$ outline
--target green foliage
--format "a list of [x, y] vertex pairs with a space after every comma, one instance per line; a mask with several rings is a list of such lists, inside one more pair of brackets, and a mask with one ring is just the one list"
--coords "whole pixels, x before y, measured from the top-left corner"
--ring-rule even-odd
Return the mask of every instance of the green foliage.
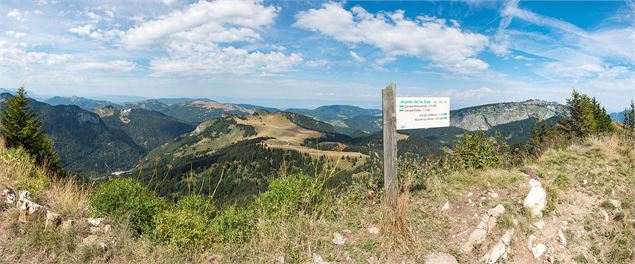
[[126, 116], [131, 122], [125, 123], [120, 120], [120, 115], [123, 110], [115, 110], [113, 115], [102, 117], [102, 119], [106, 125], [113, 129], [119, 129], [123, 131], [132, 138], [137, 145], [141, 146], [146, 150], [151, 150], [173, 139], [178, 136], [192, 131], [195, 127], [187, 123], [185, 123], [173, 117], [167, 116], [161, 113], [142, 109], [131, 109]]
[[247, 240], [255, 230], [255, 217], [254, 213], [251, 209], [245, 208], [228, 207], [221, 212], [212, 222], [211, 228], [215, 241], [226, 243], [240, 243]]
[[610, 117], [596, 99], [580, 93], [573, 89], [571, 98], [567, 99], [567, 107], [570, 112], [569, 116], [560, 120], [557, 124], [551, 125], [544, 121], [539, 125], [532, 128], [530, 140], [525, 148], [525, 153], [530, 156], [537, 157], [546, 149], [553, 148], [562, 148], [568, 146], [572, 143], [588, 136], [600, 133], [608, 133], [613, 131], [613, 126]]
[[478, 131], [471, 135], [465, 132], [462, 139], [457, 142], [452, 151], [451, 161], [454, 167], [465, 169], [478, 169], [488, 167], [494, 167], [507, 165], [509, 160], [509, 148], [499, 134], [494, 137], [486, 138], [484, 131]]
[[567, 118], [562, 120], [561, 124], [564, 130], [576, 137], [581, 138], [594, 134], [604, 132], [612, 132], [612, 122], [609, 115], [608, 115], [603, 107], [599, 104], [595, 98], [591, 98], [585, 94], [581, 94], [574, 89], [571, 98], [567, 99], [567, 106], [570, 112], [570, 116]]
[[215, 237], [210, 226], [216, 213], [214, 206], [205, 198], [201, 196], [191, 195], [182, 199], [172, 208], [159, 213], [155, 218], [154, 238], [160, 241], [166, 243], [188, 248], [195, 248], [211, 245]]
[[256, 204], [260, 214], [267, 219], [277, 219], [282, 218], [289, 219], [297, 216], [300, 212], [309, 213], [316, 211], [326, 200], [326, 194], [323, 181], [318, 178], [313, 178], [300, 173], [295, 175], [284, 176], [275, 180], [269, 185], [269, 189], [258, 197]]
[[0, 167], [3, 167], [5, 173], [12, 174], [15, 179], [18, 180], [17, 188], [27, 190], [33, 193], [37, 193], [48, 188], [50, 185], [50, 180], [47, 175], [45, 170], [40, 169], [34, 162], [34, 161], [26, 150], [21, 147], [16, 148], [10, 148], [0, 151]]
[[635, 101], [631, 99], [630, 107], [629, 109], [625, 109], [624, 114], [624, 119], [623, 123], [625, 128], [631, 132], [635, 132]]
[[22, 147], [35, 159], [37, 163], [45, 166], [52, 171], [56, 173], [62, 173], [61, 168], [59, 164], [59, 160], [51, 139], [44, 133], [41, 127], [42, 125], [36, 114], [28, 106], [29, 102], [27, 98], [25, 89], [22, 86], [18, 91], [17, 95], [10, 98], [5, 102], [0, 113], [0, 135], [4, 137], [9, 148]]
[[92, 213], [97, 216], [108, 216], [119, 222], [128, 223], [132, 229], [142, 234], [149, 234], [154, 228], [154, 217], [166, 207], [166, 202], [161, 198], [157, 196], [136, 180], [128, 178], [118, 178], [99, 185], [91, 197], [90, 202]]

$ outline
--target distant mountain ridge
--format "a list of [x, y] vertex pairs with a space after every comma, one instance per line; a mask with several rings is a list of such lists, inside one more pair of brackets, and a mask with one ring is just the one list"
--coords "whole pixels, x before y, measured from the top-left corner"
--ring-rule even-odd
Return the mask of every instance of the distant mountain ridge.
[[97, 100], [74, 96], [70, 97], [56, 96], [45, 100], [44, 102], [51, 105], [74, 105], [78, 106], [83, 109], [88, 110], [99, 107], [110, 105], [117, 105], [111, 102], [102, 100]]
[[[51, 136], [64, 168], [75, 173], [80, 173], [83, 177], [88, 177], [130, 168], [144, 154], [144, 149], [136, 144], [124, 131], [110, 127], [96, 114], [74, 105], [61, 105], [55, 106], [29, 99], [29, 105], [38, 115], [43, 122], [42, 126], [45, 132]], [[0, 105], [14, 95], [5, 93], [0, 95]]]
[[616, 112], [610, 113], [611, 120], [615, 122], [620, 122], [624, 121], [624, 119], [626, 111], [622, 111], [620, 112]]
[[308, 109], [296, 108], [286, 109], [285, 112], [291, 112], [300, 114], [308, 116], [324, 122], [331, 122], [351, 118], [362, 115], [376, 116], [381, 114], [381, 110], [377, 109], [367, 109], [355, 106], [347, 105], [327, 105], [312, 109]]
[[[32, 100], [31, 105], [44, 120], [44, 128], [52, 137], [66, 169], [88, 175], [102, 175], [117, 171], [126, 171], [136, 166], [138, 160], [143, 157], [150, 158], [149, 152], [156, 156], [165, 151], [172, 154], [187, 153], [204, 167], [210, 159], [209, 154], [223, 149], [225, 158], [235, 150], [243, 148], [254, 149], [271, 154], [269, 148], [286, 151], [291, 150], [306, 154], [316, 150], [330, 149], [367, 155], [372, 151], [381, 151], [382, 116], [380, 110], [344, 105], [329, 105], [311, 109], [289, 109], [282, 111], [278, 109], [246, 104], [229, 104], [202, 98], [151, 99], [132, 103], [120, 104], [77, 97], [53, 97], [46, 101], [62, 105], [54, 106]], [[451, 127], [399, 131], [402, 137], [399, 143], [399, 153], [414, 152], [425, 156], [431, 154], [443, 155], [466, 131], [487, 130], [487, 136], [499, 132], [510, 144], [527, 142], [533, 125], [544, 120], [554, 122], [568, 113], [561, 104], [537, 100], [529, 100], [521, 102], [510, 102], [470, 107], [451, 111]], [[186, 161], [175, 154], [173, 161], [177, 163]], [[188, 164], [172, 164], [186, 170]], [[13, 95], [3, 94], [0, 98], [0, 102]]]
[[534, 99], [520, 102], [509, 102], [483, 105], [465, 108], [450, 112], [450, 120], [451, 126], [462, 128], [470, 131], [487, 130], [495, 126], [517, 121], [533, 118], [540, 120], [545, 120], [555, 116], [564, 116], [568, 113], [562, 104]]

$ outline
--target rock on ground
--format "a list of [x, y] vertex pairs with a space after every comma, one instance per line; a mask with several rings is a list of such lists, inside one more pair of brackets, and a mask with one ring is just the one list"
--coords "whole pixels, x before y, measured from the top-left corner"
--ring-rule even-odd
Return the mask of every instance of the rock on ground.
[[333, 232], [334, 239], [333, 237], [332, 243], [338, 245], [344, 245], [346, 241], [346, 240], [340, 233], [336, 232], [334, 234]]
[[448, 210], [450, 207], [449, 201], [445, 203], [441, 208], [441, 210]]
[[547, 246], [546, 246], [543, 244], [539, 244], [535, 246], [531, 249], [533, 255], [536, 259], [541, 257], [545, 252], [547, 250]]
[[529, 179], [529, 184], [531, 188], [525, 199], [523, 204], [525, 208], [530, 209], [532, 216], [542, 216], [542, 210], [546, 207], [547, 201], [546, 192], [542, 187], [540, 182], [533, 179]]
[[62, 220], [59, 214], [53, 212], [49, 210], [47, 210], [46, 216], [45, 229], [47, 229], [59, 226], [60, 225]]
[[428, 254], [425, 258], [424, 264], [458, 264], [458, 262], [455, 257], [447, 253], [439, 252], [436, 253]]

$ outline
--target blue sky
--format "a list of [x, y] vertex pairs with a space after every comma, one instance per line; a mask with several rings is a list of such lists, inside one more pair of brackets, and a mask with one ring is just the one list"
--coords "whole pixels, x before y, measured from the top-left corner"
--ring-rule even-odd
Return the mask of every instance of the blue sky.
[[384, 2], [250, 1], [228, 0], [202, 1], [159, 0], [131, 1], [8, 1], [0, 2], [0, 87], [14, 88], [23, 84], [36, 94], [92, 96], [119, 94], [149, 97], [206, 97], [222, 101], [262, 104], [279, 107], [313, 107], [326, 104], [351, 104], [366, 107], [379, 107], [380, 89], [395, 81], [400, 96], [451, 96], [453, 108], [496, 102], [536, 99], [564, 102], [574, 87], [597, 98], [611, 111], [622, 110], [635, 95], [635, 4], [631, 1], [536, 2], [512, 1], [428, 1]]

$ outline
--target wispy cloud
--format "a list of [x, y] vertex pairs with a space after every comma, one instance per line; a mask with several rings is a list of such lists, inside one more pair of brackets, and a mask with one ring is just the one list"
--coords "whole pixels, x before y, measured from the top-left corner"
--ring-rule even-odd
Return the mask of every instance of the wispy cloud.
[[463, 31], [457, 23], [449, 23], [444, 19], [426, 16], [419, 16], [414, 19], [406, 18], [403, 10], [388, 12], [371, 13], [359, 6], [353, 7], [350, 11], [345, 9], [340, 3], [326, 3], [320, 8], [299, 12], [296, 16], [296, 26], [302, 28], [318, 32], [342, 42], [353, 44], [364, 43], [380, 49], [385, 53], [387, 58], [392, 58], [400, 56], [413, 56], [430, 61], [438, 67], [453, 71], [462, 72], [484, 71], [490, 65], [476, 56], [487, 47], [488, 38], [480, 34]]

